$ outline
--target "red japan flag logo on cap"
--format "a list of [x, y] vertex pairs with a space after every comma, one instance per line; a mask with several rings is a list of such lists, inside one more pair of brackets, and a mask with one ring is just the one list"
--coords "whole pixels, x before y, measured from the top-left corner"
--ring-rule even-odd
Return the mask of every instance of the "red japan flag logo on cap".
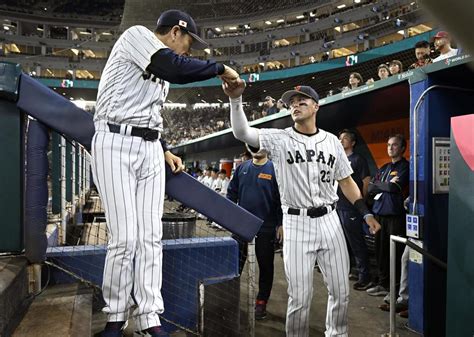
[[301, 86], [296, 86], [295, 89], [296, 91], [300, 91], [301, 90]]
[[186, 29], [187, 25], [187, 22], [183, 21], [184, 20], [179, 20], [179, 26], [185, 27]]

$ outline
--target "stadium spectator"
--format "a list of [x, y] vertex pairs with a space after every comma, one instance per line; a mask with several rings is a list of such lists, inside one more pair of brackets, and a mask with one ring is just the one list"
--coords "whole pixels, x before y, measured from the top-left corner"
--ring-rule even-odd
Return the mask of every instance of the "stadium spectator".
[[385, 64], [380, 64], [378, 68], [378, 76], [380, 80], [382, 80], [388, 78], [390, 76], [390, 72], [389, 67]]
[[277, 102], [277, 108], [279, 113], [286, 113], [288, 112], [288, 108], [286, 104], [280, 99]]
[[201, 182], [208, 187], [211, 188], [212, 186], [213, 181], [212, 176], [212, 169], [213, 168], [209, 167], [205, 169], [204, 173], [204, 177]]
[[221, 169], [217, 174], [217, 179], [215, 179], [212, 187], [215, 191], [224, 196], [227, 194], [227, 188], [229, 183], [229, 179], [227, 177], [227, 173], [225, 169]]
[[451, 39], [448, 33], [444, 31], [439, 31], [434, 37], [434, 44], [436, 51], [440, 51], [440, 55], [433, 60], [433, 62], [437, 62], [451, 57], [459, 54], [459, 49], [455, 49], [451, 47]]
[[410, 69], [414, 69], [425, 66], [426, 65], [432, 63], [432, 60], [430, 56], [431, 52], [430, 45], [428, 41], [423, 40], [418, 42], [415, 45], [415, 55], [417, 59], [417, 61], [412, 64], [409, 68]]
[[264, 107], [262, 111], [262, 115], [263, 117], [271, 115], [277, 113], [278, 111], [277, 107], [275, 103], [275, 99], [270, 96], [266, 96], [264, 101], [263, 104]]
[[242, 163], [251, 159], [252, 159], [252, 157], [251, 153], [247, 150], [239, 155], [242, 161]]
[[201, 169], [199, 168], [197, 168], [194, 175], [195, 175], [195, 177], [198, 181], [202, 183], [202, 181], [204, 177], [204, 175]]
[[398, 74], [401, 74], [403, 71], [403, 65], [401, 61], [397, 60], [394, 60], [389, 63], [389, 71], [391, 76]]
[[354, 72], [350, 74], [349, 79], [349, 89], [354, 89], [363, 84], [363, 79], [360, 73], [356, 72]]

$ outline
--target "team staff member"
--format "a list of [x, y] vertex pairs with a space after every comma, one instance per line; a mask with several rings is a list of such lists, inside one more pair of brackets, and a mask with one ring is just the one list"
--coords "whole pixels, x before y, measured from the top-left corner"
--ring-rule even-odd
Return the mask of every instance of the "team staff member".
[[347, 316], [349, 285], [349, 261], [346, 243], [340, 221], [334, 209], [337, 199], [337, 180], [346, 198], [358, 208], [373, 232], [379, 231], [380, 225], [368, 210], [357, 186], [351, 177], [352, 170], [338, 138], [316, 126], [316, 118], [319, 96], [310, 86], [300, 86], [283, 94], [282, 100], [291, 107], [291, 113], [294, 125], [286, 129], [256, 129], [249, 126], [242, 107], [242, 95], [246, 83], [239, 79], [237, 87], [223, 83], [224, 92], [230, 97], [231, 109], [231, 123], [235, 137], [255, 148], [271, 152], [280, 193], [283, 213], [283, 232], [284, 236], [283, 255], [289, 295], [286, 324], [286, 337], [302, 337], [309, 336], [309, 314], [313, 291], [313, 272], [316, 259], [322, 271], [328, 290], [328, 302], [325, 335], [348, 337]]
[[94, 119], [96, 131], [92, 141], [92, 162], [94, 178], [105, 209], [109, 238], [103, 278], [103, 296], [106, 304], [104, 310], [108, 315], [108, 322], [102, 334], [103, 337], [122, 337], [122, 330], [128, 317], [132, 300], [138, 305], [133, 314], [137, 330], [148, 336], [168, 336], [160, 327], [159, 315], [165, 310], [161, 294], [162, 272], [162, 223], [165, 177], [165, 159], [176, 172], [183, 169], [181, 160], [162, 147], [158, 141], [163, 126], [160, 112], [166, 99], [169, 89], [169, 83], [185, 83], [203, 80], [218, 76], [229, 82], [235, 81], [239, 75], [230, 68], [212, 61], [202, 61], [186, 57], [192, 45], [202, 48], [206, 43], [198, 37], [195, 22], [188, 14], [174, 9], [161, 13], [155, 33], [142, 26], [134, 26], [126, 30], [115, 43], [102, 75], [98, 88], [97, 109]]
[[[363, 227], [363, 220], [357, 209], [349, 202], [340, 189], [338, 189], [338, 194], [339, 200], [337, 204], [337, 212], [346, 235], [347, 240], [354, 256], [358, 273], [358, 281], [352, 286], [356, 290], [366, 290], [372, 285], [370, 276], [368, 250], [366, 245]], [[365, 199], [367, 192], [370, 179], [370, 175], [367, 161], [359, 154], [354, 152], [354, 148], [356, 144], [356, 134], [352, 131], [346, 129], [340, 132], [339, 137], [345, 153], [350, 163], [353, 172], [352, 177]]]
[[409, 68], [410, 69], [415, 69], [432, 63], [432, 61], [430, 57], [431, 51], [429, 42], [422, 40], [423, 41], [418, 41], [415, 45], [415, 55], [417, 59], [417, 61], [412, 64]]
[[[372, 210], [382, 227], [380, 232], [375, 235], [375, 244], [378, 272], [378, 284], [372, 288], [366, 289], [368, 294], [374, 296], [386, 296], [389, 290], [390, 270], [390, 235], [405, 236], [405, 216], [404, 201], [408, 194], [409, 176], [409, 162], [402, 156], [406, 149], [406, 141], [403, 135], [398, 134], [388, 138], [387, 151], [391, 161], [380, 168], [373, 180], [369, 185], [368, 192], [374, 195], [374, 204]], [[396, 280], [400, 279], [401, 258], [403, 251], [398, 248], [396, 262]]]
[[[273, 164], [268, 158], [268, 154], [265, 150], [261, 150], [252, 154], [252, 160], [247, 161], [238, 166], [230, 182], [227, 192], [227, 198], [231, 200], [258, 217], [264, 220], [263, 224], [256, 237], [255, 242], [256, 255], [259, 268], [259, 289], [256, 301], [255, 319], [260, 320], [266, 317], [266, 306], [271, 293], [273, 283], [274, 271], [274, 248], [275, 238], [280, 239], [282, 219], [282, 213], [280, 199]], [[240, 259], [240, 272], [241, 274], [247, 257], [247, 252], [248, 244], [237, 239], [239, 243]], [[280, 230], [276, 236], [278, 227]]]

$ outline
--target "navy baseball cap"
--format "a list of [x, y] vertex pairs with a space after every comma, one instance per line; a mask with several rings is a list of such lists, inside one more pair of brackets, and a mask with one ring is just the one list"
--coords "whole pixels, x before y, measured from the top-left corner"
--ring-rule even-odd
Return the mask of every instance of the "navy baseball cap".
[[315, 90], [309, 86], [297, 86], [292, 90], [287, 91], [282, 95], [281, 100], [290, 107], [290, 101], [293, 96], [298, 95], [302, 95], [308, 97], [312, 99], [317, 103], [319, 102], [319, 96]]
[[208, 43], [199, 37], [196, 24], [192, 17], [188, 14], [182, 11], [178, 10], [167, 10], [160, 15], [157, 22], [157, 27], [172, 27], [176, 25], [193, 37], [192, 48], [201, 50], [208, 47]]

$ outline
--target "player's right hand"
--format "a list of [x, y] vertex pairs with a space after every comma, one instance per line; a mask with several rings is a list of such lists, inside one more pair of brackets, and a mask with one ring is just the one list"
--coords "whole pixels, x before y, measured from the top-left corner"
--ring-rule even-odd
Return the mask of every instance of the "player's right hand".
[[231, 84], [225, 81], [222, 83], [222, 87], [225, 94], [231, 98], [236, 98], [241, 97], [245, 89], [246, 85], [246, 84], [244, 80], [240, 78], [238, 78], [234, 84]]

